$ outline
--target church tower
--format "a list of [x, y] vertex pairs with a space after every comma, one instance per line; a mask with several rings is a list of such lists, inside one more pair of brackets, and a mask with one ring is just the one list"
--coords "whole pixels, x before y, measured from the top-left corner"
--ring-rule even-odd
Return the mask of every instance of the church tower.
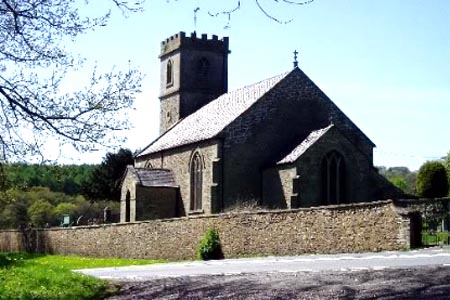
[[160, 117], [160, 134], [164, 133], [169, 128], [178, 121], [192, 113], [219, 96], [227, 92], [227, 63], [229, 51], [229, 40], [227, 36], [220, 40], [214, 34], [210, 40], [206, 34], [202, 34], [201, 38], [197, 38], [196, 33], [192, 33], [190, 37], [186, 36], [185, 32], [181, 32], [172, 36], [161, 43], [161, 52], [159, 57], [161, 64], [161, 93], [159, 98], [161, 106]]

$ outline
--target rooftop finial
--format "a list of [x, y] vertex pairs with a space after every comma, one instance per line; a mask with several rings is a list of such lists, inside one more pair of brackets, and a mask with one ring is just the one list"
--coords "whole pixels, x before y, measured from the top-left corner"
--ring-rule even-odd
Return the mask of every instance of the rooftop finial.
[[298, 53], [296, 49], [293, 53], [294, 55], [294, 60], [293, 65], [294, 63], [294, 68], [297, 68], [298, 66], [297, 55]]

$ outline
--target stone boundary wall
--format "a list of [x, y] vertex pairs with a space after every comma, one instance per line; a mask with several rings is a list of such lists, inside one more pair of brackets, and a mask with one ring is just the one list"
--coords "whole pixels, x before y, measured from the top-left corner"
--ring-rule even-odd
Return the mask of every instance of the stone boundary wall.
[[[59, 254], [69, 254], [97, 257], [145, 258], [178, 260], [195, 258], [197, 244], [208, 228], [214, 227], [219, 230], [223, 251], [226, 258], [247, 256], [280, 255], [293, 255], [307, 253], [328, 253], [397, 250], [409, 248], [409, 218], [398, 213], [392, 201], [379, 201], [375, 202], [290, 210], [245, 212], [129, 223], [122, 223], [106, 225], [63, 228], [38, 229], [22, 233], [18, 231], [0, 231], [0, 251], [22, 251], [27, 248], [32, 251]], [[28, 241], [27, 247], [22, 244], [24, 240]]]

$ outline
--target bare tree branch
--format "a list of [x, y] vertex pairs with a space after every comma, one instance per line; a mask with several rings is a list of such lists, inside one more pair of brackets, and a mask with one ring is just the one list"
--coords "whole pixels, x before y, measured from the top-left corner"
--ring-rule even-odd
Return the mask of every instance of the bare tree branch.
[[226, 29], [230, 27], [231, 15], [236, 12], [236, 11], [240, 9], [240, 1], [238, 1], [237, 6], [234, 8], [230, 10], [226, 11], [219, 12], [217, 13], [212, 13], [208, 11], [208, 14], [212, 17], [217, 17], [222, 14], [223, 15], [227, 15], [227, 19], [228, 19], [227, 23], [224, 28]]
[[[281, 1], [282, 2], [289, 4], [300, 5], [306, 5], [311, 3], [315, 1], [314, 0], [302, 1], [293, 1], [285, 0], [281, 0]], [[280, 0], [273, 0], [276, 2], [280, 2], [280, 1]]]
[[[274, 21], [281, 24], [286, 24], [292, 21], [292, 19], [287, 21], [281, 21], [269, 13], [263, 8], [259, 2], [259, 0], [255, 0], [255, 2], [257, 5], [259, 9], [265, 16]], [[274, 0], [277, 2], [279, 1]]]
[[[229, 10], [225, 10], [217, 12], [212, 12], [208, 11], [208, 15], [212, 17], [218, 17], [222, 15], [225, 15], [227, 19], [227, 24], [226, 22], [225, 28], [230, 28], [231, 18], [232, 14], [236, 13], [237, 11], [241, 9], [241, 1], [245, 0], [238, 0], [236, 6]], [[261, 3], [261, 0], [253, 0], [258, 8], [265, 16], [271, 20], [281, 24], [286, 24], [292, 21], [292, 19], [287, 20], [283, 20], [274, 16], [274, 14], [267, 9], [265, 9]], [[272, 0], [277, 4], [281, 5], [283, 4], [290, 5], [294, 5], [301, 6], [310, 4], [316, 0], [305, 0], [301, 1], [291, 0]], [[165, 1], [169, 2], [172, 0], [167, 0]], [[175, 0], [173, 1], [179, 1]]]
[[[118, 116], [132, 106], [135, 94], [140, 92], [141, 74], [136, 70], [131, 69], [126, 72], [113, 71], [99, 75], [94, 68], [89, 85], [83, 89], [72, 93], [61, 93], [61, 85], [68, 73], [83, 64], [83, 59], [75, 57], [60, 46], [68, 39], [74, 39], [79, 35], [100, 26], [106, 25], [110, 15], [110, 10], [95, 18], [82, 17], [78, 9], [80, 4], [89, 2], [87, 0], [0, 0], [0, 162], [17, 157], [29, 158], [35, 156], [45, 158], [42, 148], [50, 137], [58, 140], [60, 144], [70, 143], [78, 150], [88, 150], [99, 145], [106, 145], [120, 141], [110, 134], [115, 131], [129, 128], [129, 121]], [[144, 0], [131, 1], [119, 0], [108, 0], [123, 13], [142, 11]]]

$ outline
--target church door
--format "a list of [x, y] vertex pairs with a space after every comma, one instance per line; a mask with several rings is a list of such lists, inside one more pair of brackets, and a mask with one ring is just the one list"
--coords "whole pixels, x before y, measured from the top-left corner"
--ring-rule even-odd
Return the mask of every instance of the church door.
[[202, 176], [203, 166], [201, 157], [199, 153], [195, 153], [191, 162], [190, 172], [191, 180], [191, 210], [195, 211], [196, 210], [202, 210]]
[[345, 185], [346, 179], [346, 173], [345, 162], [343, 156], [339, 152], [335, 151], [331, 151], [325, 155], [322, 161], [321, 167], [322, 179], [322, 205], [335, 204], [345, 203], [346, 191]]

